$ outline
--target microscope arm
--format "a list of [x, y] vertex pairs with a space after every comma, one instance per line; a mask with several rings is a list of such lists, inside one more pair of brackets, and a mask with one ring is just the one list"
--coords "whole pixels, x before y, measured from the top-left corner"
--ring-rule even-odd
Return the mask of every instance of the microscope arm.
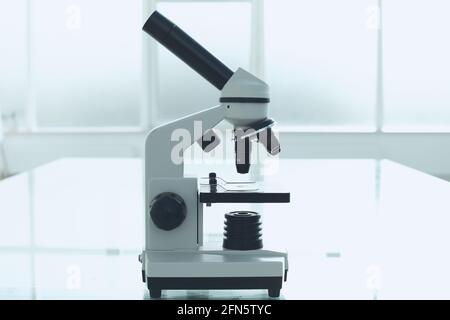
[[214, 127], [226, 117], [227, 105], [222, 104], [193, 114], [192, 114], [155, 128], [147, 135], [145, 145], [145, 161], [146, 182], [150, 179], [158, 177], [173, 178], [182, 178], [184, 173], [183, 154], [185, 150], [202, 137], [205, 132]]

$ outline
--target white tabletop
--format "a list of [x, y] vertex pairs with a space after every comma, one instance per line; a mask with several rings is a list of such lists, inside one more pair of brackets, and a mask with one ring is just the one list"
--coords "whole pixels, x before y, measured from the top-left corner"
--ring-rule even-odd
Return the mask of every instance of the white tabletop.
[[[389, 161], [361, 160], [281, 160], [277, 174], [267, 177], [266, 183], [278, 184], [291, 192], [291, 204], [243, 205], [214, 205], [204, 211], [206, 239], [221, 237], [224, 213], [231, 210], [251, 208], [263, 214], [265, 246], [286, 248], [289, 253], [289, 277], [282, 290], [282, 299], [321, 299], [340, 298], [375, 299], [410, 298], [450, 298], [450, 184], [420, 172]], [[148, 298], [146, 287], [141, 281], [140, 266], [137, 257], [144, 243], [143, 170], [141, 159], [63, 159], [0, 182], [0, 298], [50, 299], [69, 298], [106, 299], [110, 298], [137, 299]], [[266, 298], [266, 290], [244, 291], [168, 291], [163, 295], [167, 298]], [[188, 171], [198, 171], [193, 165]]]

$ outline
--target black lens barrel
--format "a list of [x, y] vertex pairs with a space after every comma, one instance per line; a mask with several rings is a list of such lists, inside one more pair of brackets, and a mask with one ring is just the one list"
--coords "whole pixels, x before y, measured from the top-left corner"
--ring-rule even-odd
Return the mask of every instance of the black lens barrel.
[[233, 73], [230, 69], [203, 47], [181, 29], [168, 19], [156, 10], [149, 18], [143, 27], [143, 30], [153, 37], [161, 44], [178, 57], [208, 81], [218, 89], [222, 90], [227, 81], [232, 77]]

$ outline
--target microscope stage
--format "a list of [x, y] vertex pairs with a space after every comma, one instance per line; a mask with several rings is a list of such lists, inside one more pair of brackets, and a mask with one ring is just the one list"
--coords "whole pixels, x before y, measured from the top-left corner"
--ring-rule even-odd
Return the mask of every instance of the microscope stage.
[[270, 192], [232, 192], [228, 191], [224, 192], [206, 192], [200, 191], [200, 202], [203, 203], [290, 203], [290, 193]]
[[217, 184], [217, 186], [212, 186], [208, 184], [200, 183], [199, 188], [199, 199], [201, 203], [290, 203], [290, 192], [275, 190], [272, 189], [268, 186], [261, 183], [255, 184], [257, 183], [233, 183]]

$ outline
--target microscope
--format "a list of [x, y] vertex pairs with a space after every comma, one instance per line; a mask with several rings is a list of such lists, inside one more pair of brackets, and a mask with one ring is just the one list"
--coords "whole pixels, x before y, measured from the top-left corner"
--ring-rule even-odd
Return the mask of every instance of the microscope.
[[[215, 87], [221, 91], [220, 104], [216, 106], [187, 116], [155, 128], [147, 135], [145, 143], [145, 249], [138, 257], [142, 265], [142, 277], [148, 288], [152, 298], [161, 298], [162, 290], [267, 289], [269, 297], [279, 297], [282, 284], [287, 278], [288, 264], [287, 253], [263, 249], [261, 216], [256, 212], [243, 210], [225, 213], [224, 239], [222, 243], [209, 243], [203, 239], [203, 205], [210, 206], [217, 203], [290, 203], [290, 192], [270, 192], [254, 183], [227, 182], [214, 172], [203, 178], [184, 176], [183, 152], [193, 144], [198, 143], [207, 153], [221, 142], [213, 129], [222, 120], [229, 122], [233, 127], [236, 170], [243, 175], [250, 171], [250, 158], [252, 143], [260, 142], [271, 156], [280, 153], [280, 145], [272, 130], [274, 121], [268, 117], [269, 89], [267, 84], [248, 72], [240, 68], [233, 72], [181, 29], [156, 10], [145, 23], [143, 30], [187, 64]], [[181, 144], [172, 138], [173, 132], [181, 129], [188, 133], [189, 139]], [[181, 156], [181, 160], [174, 161], [174, 149], [177, 156]], [[200, 122], [201, 130], [196, 127]]]

